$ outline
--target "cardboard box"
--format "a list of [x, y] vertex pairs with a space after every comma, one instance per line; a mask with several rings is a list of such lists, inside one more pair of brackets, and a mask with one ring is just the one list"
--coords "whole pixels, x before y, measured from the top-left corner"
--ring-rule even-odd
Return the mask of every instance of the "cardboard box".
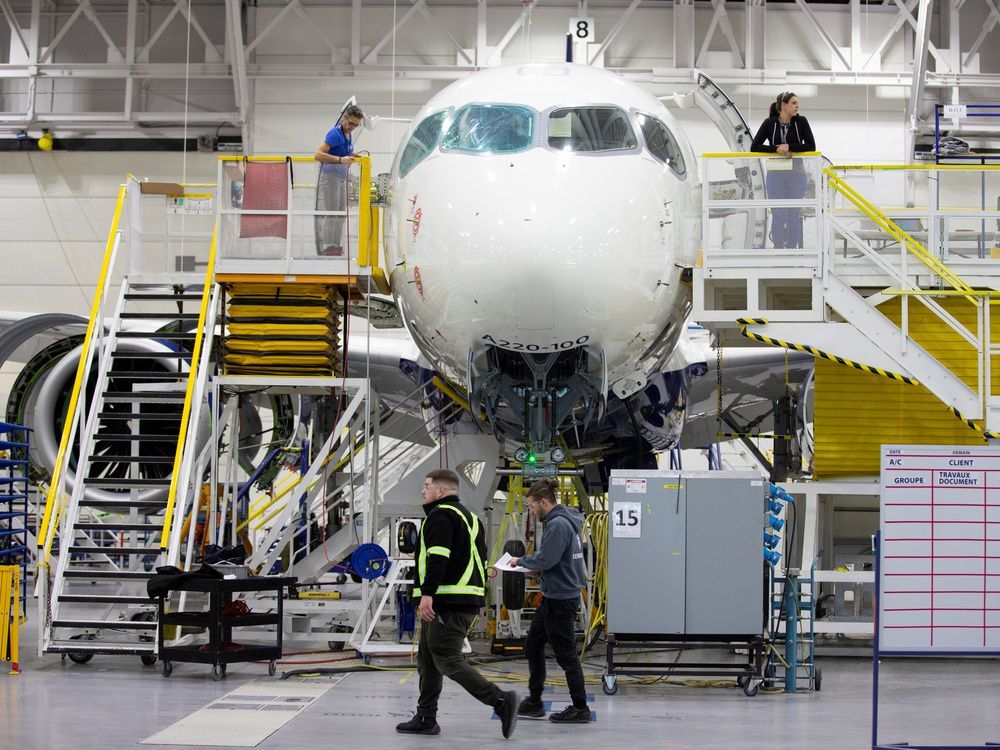
[[156, 182], [140, 182], [140, 192], [144, 195], [162, 195], [166, 196], [175, 195], [184, 195], [184, 187], [178, 183]]

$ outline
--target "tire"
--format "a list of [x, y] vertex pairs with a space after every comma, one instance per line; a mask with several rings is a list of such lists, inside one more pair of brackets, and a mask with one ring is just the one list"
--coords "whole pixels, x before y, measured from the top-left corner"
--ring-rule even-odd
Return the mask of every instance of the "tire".
[[215, 665], [212, 669], [212, 674], [213, 680], [217, 681], [221, 681], [225, 676], [225, 665]]
[[[502, 571], [501, 575], [502, 581], [502, 604], [508, 611], [518, 611], [524, 608], [525, 588], [525, 574], [507, 571]], [[522, 557], [526, 551], [524, 543], [518, 540], [511, 540], [504, 544], [503, 551], [514, 557]]]
[[[68, 652], [67, 655], [72, 662], [78, 664], [85, 664], [91, 661], [94, 655], [93, 653], [85, 652]], [[79, 634], [71, 637], [71, 640], [80, 640], [87, 641], [94, 640], [95, 636], [91, 634]]]
[[618, 684], [615, 676], [611, 675], [604, 675], [602, 678], [602, 690], [605, 695], [615, 695], [618, 691]]
[[157, 656], [154, 654], [143, 654], [139, 656], [141, 661], [144, 666], [154, 666], [157, 661]]
[[271, 660], [268, 665], [268, 675], [273, 677], [276, 673], [276, 660]]
[[736, 680], [737, 684], [741, 689], [745, 688], [749, 678], [745, 675], [739, 675]]
[[816, 666], [814, 669], [814, 690], [818, 692], [821, 691], [822, 679], [822, 671], [820, 667]]
[[173, 672], [173, 668], [172, 663], [168, 660], [164, 660], [162, 664], [161, 670], [164, 677], [169, 678]]
[[747, 697], [754, 697], [758, 694], [760, 686], [760, 681], [749, 679], [743, 687], [743, 691]]

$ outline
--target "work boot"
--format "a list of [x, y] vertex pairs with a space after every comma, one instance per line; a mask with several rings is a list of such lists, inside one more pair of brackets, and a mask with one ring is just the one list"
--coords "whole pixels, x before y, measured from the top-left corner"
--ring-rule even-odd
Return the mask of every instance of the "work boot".
[[400, 733], [404, 733], [430, 735], [439, 735], [441, 730], [435, 718], [431, 718], [415, 716], [408, 721], [400, 723], [396, 725], [396, 731]]
[[500, 703], [493, 708], [501, 721], [501, 730], [504, 738], [510, 738], [514, 731], [517, 721], [517, 715], [518, 697], [515, 691], [504, 691]]
[[518, 716], [522, 717], [537, 718], [544, 718], [546, 713], [542, 701], [538, 698], [528, 696], [522, 700], [518, 707], [517, 712]]
[[589, 707], [579, 708], [571, 704], [561, 711], [549, 715], [549, 720], [558, 723], [590, 723], [591, 719], [591, 712]]

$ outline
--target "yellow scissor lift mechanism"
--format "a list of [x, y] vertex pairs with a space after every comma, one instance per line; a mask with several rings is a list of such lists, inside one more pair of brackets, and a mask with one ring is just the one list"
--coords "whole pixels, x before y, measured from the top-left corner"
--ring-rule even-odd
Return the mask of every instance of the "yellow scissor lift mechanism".
[[[359, 156], [354, 160], [360, 165], [357, 247], [348, 247], [346, 262], [336, 260], [326, 263], [330, 270], [318, 268], [314, 259], [303, 263], [289, 259], [288, 266], [277, 273], [265, 263], [245, 263], [221, 261], [216, 277], [223, 290], [227, 324], [222, 343], [223, 371], [229, 374], [264, 375], [342, 375], [343, 369], [340, 354], [348, 303], [373, 291], [385, 294], [389, 292], [387, 277], [379, 262], [380, 210], [373, 203], [370, 156]], [[225, 188], [245, 164], [287, 165], [291, 177], [295, 164], [318, 165], [311, 157], [220, 156], [221, 185]], [[297, 189], [319, 189], [318, 185], [298, 183], [290, 177], [290, 194]], [[285, 233], [294, 233], [296, 226], [293, 215], [285, 226]], [[258, 265], [266, 267], [259, 271], [244, 270], [241, 266]], [[229, 197], [224, 188], [220, 200]]]

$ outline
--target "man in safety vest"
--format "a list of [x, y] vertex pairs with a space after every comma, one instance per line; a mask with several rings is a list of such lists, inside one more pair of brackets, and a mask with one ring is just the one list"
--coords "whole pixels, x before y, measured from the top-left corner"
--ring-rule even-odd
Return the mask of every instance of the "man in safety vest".
[[514, 691], [503, 691], [465, 661], [462, 651], [467, 631], [485, 603], [485, 531], [478, 517], [462, 505], [458, 497], [459, 477], [453, 470], [439, 469], [428, 473], [421, 493], [426, 518], [421, 527], [415, 552], [417, 570], [413, 595], [421, 622], [419, 639], [418, 664], [420, 694], [415, 717], [396, 726], [396, 732], [435, 735], [441, 733], [436, 717], [444, 675], [454, 680], [479, 701], [494, 708], [499, 717], [503, 736], [509, 739], [516, 725], [518, 697]]

